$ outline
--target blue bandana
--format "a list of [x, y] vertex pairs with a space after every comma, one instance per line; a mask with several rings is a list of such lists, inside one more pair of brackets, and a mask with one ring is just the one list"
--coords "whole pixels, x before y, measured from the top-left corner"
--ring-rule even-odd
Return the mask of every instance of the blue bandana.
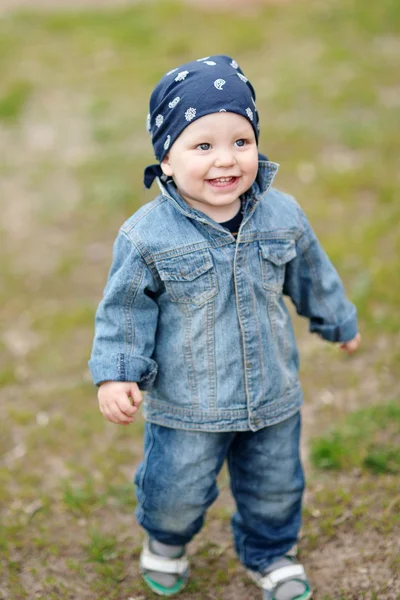
[[[256, 95], [252, 85], [232, 58], [222, 55], [214, 55], [184, 64], [166, 73], [155, 87], [150, 99], [150, 112], [147, 117], [147, 129], [151, 135], [155, 156], [160, 163], [167, 154], [169, 149], [185, 128], [196, 119], [212, 113], [221, 112], [233, 112], [246, 118], [252, 126], [258, 144], [259, 130], [259, 120], [255, 101]], [[144, 174], [145, 187], [150, 188], [155, 178], [164, 176], [159, 163], [146, 167]]]

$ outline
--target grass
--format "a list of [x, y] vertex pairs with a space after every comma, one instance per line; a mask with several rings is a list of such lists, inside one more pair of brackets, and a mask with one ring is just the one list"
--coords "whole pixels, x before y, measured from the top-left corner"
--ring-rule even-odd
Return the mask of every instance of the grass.
[[9, 121], [17, 121], [21, 115], [31, 95], [32, 88], [28, 81], [15, 81], [0, 99], [0, 121], [8, 122]]
[[[305, 439], [310, 459], [301, 548], [302, 557], [317, 589], [317, 600], [388, 599], [400, 591], [398, 580], [398, 462], [399, 278], [398, 132], [394, 124], [400, 121], [398, 93], [400, 8], [393, 0], [370, 4], [340, 0], [326, 2], [304, 1], [268, 4], [254, 12], [211, 12], [164, 1], [110, 10], [22, 11], [3, 15], [0, 45], [0, 175], [2, 179], [0, 238], [0, 318], [4, 325], [0, 342], [0, 595], [17, 600], [28, 597], [93, 600], [149, 597], [136, 571], [142, 535], [132, 516], [135, 506], [132, 479], [142, 451], [143, 420], [128, 428], [117, 428], [101, 418], [87, 368], [93, 329], [94, 312], [104, 287], [116, 230], [127, 217], [157, 192], [142, 190], [142, 169], [154, 159], [145, 127], [148, 97], [158, 77], [178, 63], [213, 53], [232, 54], [257, 88], [257, 102], [261, 118], [261, 150], [281, 164], [276, 186], [297, 196], [343, 279], [349, 296], [358, 306], [363, 343], [360, 353], [350, 358], [307, 334], [307, 323], [294, 319], [302, 357], [301, 376], [305, 392]], [[221, 478], [221, 496], [208, 515], [206, 527], [190, 548], [195, 557], [192, 581], [181, 598], [259, 598], [259, 592], [247, 580], [233, 550], [229, 523], [233, 508], [225, 471]], [[369, 577], [359, 574], [357, 560], [346, 562], [346, 547], [368, 568]], [[325, 551], [329, 553], [329, 570], [323, 560]], [[359, 585], [368, 583], [370, 596]]]
[[398, 452], [400, 435], [400, 408], [395, 402], [386, 404], [374, 406], [353, 412], [340, 422], [336, 424], [334, 429], [326, 435], [313, 440], [311, 444], [311, 458], [315, 466], [324, 469], [344, 470], [353, 468], [366, 469], [375, 474], [386, 473], [398, 474], [400, 470], [400, 457]]

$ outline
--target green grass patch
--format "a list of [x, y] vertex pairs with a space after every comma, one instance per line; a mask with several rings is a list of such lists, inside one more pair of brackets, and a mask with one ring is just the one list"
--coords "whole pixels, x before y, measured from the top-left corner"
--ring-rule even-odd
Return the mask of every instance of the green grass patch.
[[115, 536], [106, 535], [96, 528], [92, 528], [89, 532], [90, 542], [84, 545], [87, 555], [87, 561], [92, 562], [105, 563], [118, 557], [118, 554]]
[[17, 81], [11, 84], [5, 92], [0, 97], [0, 121], [7, 122], [13, 122], [18, 120], [32, 94], [32, 86], [30, 82], [21, 80], [23, 81]]
[[311, 443], [311, 450], [310, 454], [313, 464], [320, 469], [344, 470], [354, 468], [360, 468], [376, 474], [400, 474], [400, 455], [399, 451], [400, 431], [400, 407], [393, 402], [385, 405], [378, 405], [357, 411], [349, 415], [332, 430], [323, 437], [314, 438]]
[[69, 481], [66, 483], [63, 496], [64, 506], [76, 516], [83, 515], [89, 515], [95, 509], [106, 504], [107, 499], [104, 493], [100, 492], [99, 487], [92, 478], [88, 478], [83, 485], [76, 485], [72, 486]]

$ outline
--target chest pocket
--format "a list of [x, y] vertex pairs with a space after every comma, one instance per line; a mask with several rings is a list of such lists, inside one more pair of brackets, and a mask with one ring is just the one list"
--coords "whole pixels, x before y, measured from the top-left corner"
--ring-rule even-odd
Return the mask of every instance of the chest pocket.
[[164, 283], [167, 292], [171, 300], [176, 302], [193, 304], [200, 306], [214, 297], [218, 291], [218, 283], [215, 268], [209, 251], [206, 249], [200, 251], [162, 260], [157, 265], [160, 277]]
[[285, 277], [286, 264], [296, 256], [296, 249], [294, 240], [286, 240], [282, 241], [276, 240], [271, 240], [267, 242], [260, 242], [260, 257], [262, 276], [262, 283], [264, 288], [270, 291], [279, 293], [282, 291]]

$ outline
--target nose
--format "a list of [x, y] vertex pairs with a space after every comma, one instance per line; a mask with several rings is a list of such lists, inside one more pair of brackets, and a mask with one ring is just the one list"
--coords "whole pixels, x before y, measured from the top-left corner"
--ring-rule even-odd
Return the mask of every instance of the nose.
[[218, 150], [214, 163], [216, 168], [229, 167], [236, 163], [236, 158], [235, 160], [234, 154], [231, 149], [227, 148], [223, 149], [222, 148]]

